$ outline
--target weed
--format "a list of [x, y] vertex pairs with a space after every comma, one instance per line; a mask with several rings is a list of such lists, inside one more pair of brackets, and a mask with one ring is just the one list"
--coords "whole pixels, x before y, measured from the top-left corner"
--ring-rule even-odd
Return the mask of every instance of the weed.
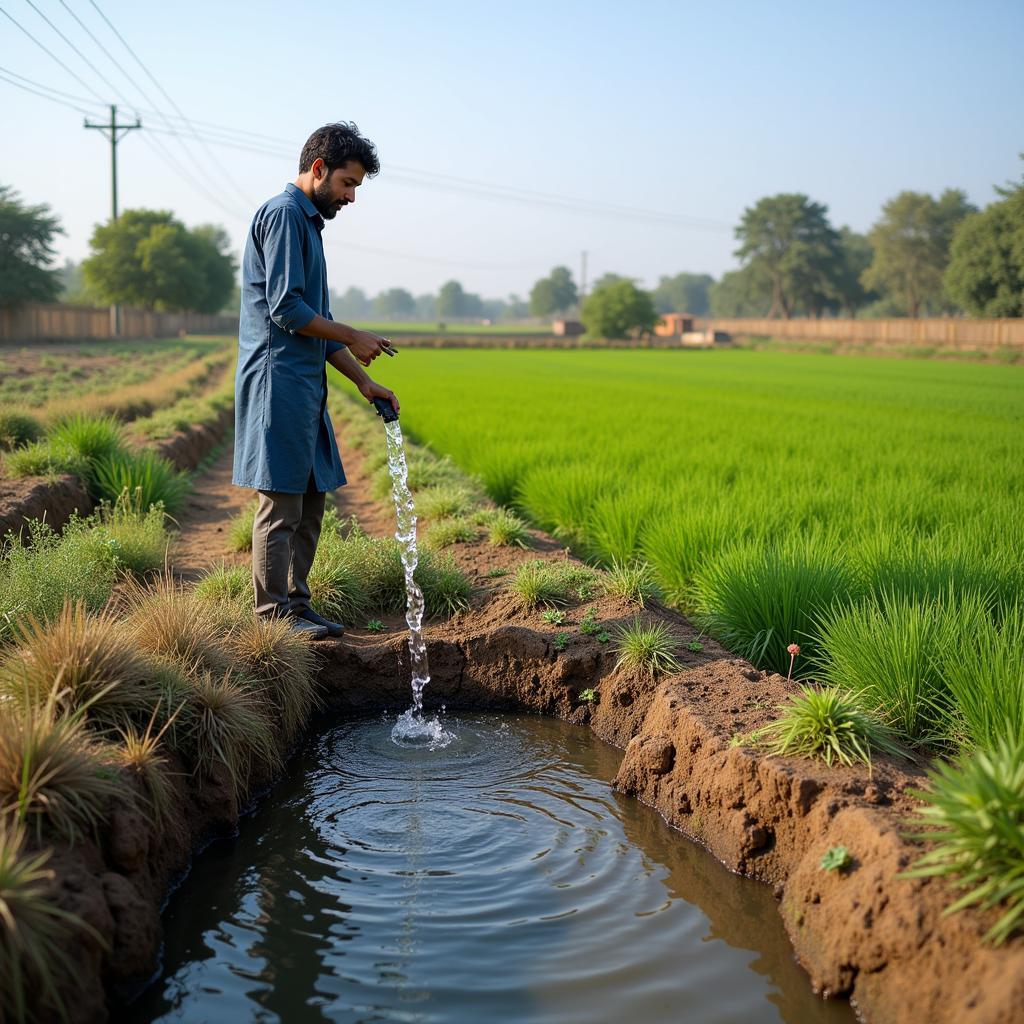
[[591, 596], [596, 585], [597, 575], [592, 569], [569, 562], [558, 562], [535, 560], [520, 564], [509, 587], [531, 605], [567, 605], [575, 599], [584, 600]]
[[472, 541], [476, 539], [477, 532], [467, 519], [461, 518], [439, 519], [427, 526], [423, 533], [422, 542], [424, 547], [431, 550], [439, 550], [458, 542]]
[[242, 611], [251, 609], [253, 601], [253, 587], [251, 570], [246, 566], [240, 565], [231, 566], [222, 563], [220, 566], [207, 570], [201, 579], [195, 584], [194, 591], [195, 595], [204, 600], [231, 605]]
[[173, 715], [154, 736], [152, 730], [160, 707], [159, 702], [155, 706], [146, 728], [141, 734], [131, 725], [121, 732], [121, 744], [113, 750], [115, 759], [132, 776], [136, 779], [145, 797], [148, 810], [156, 827], [163, 829], [173, 820], [175, 807], [174, 792], [167, 758], [161, 753], [160, 746], [163, 735], [173, 722]]
[[686, 649], [691, 652], [698, 653], [704, 650], [704, 644], [698, 640], [693, 640], [686, 643]]
[[254, 521], [257, 509], [257, 502], [252, 502], [245, 506], [231, 521], [228, 528], [228, 546], [231, 551], [238, 552], [246, 552], [252, 550], [252, 538]]
[[588, 688], [581, 691], [578, 695], [578, 701], [586, 703], [593, 703], [597, 701], [598, 695], [595, 689], [591, 688]]
[[115, 416], [95, 416], [79, 412], [60, 418], [49, 432], [48, 441], [56, 449], [67, 449], [75, 452], [91, 463], [114, 456], [123, 450], [124, 443], [123, 430]]
[[564, 611], [557, 609], [549, 608], [542, 612], [540, 616], [541, 620], [548, 624], [558, 626], [562, 625], [566, 621], [566, 616]]
[[18, 448], [39, 440], [43, 434], [42, 424], [35, 418], [30, 415], [16, 411], [5, 411], [0, 413], [0, 450], [7, 451]]
[[658, 596], [658, 589], [651, 566], [647, 562], [636, 560], [626, 562], [614, 558], [602, 581], [604, 593], [614, 596], [618, 596], [638, 604], [643, 607], [647, 601]]
[[469, 606], [472, 587], [468, 578], [458, 567], [451, 556], [434, 560], [428, 560], [421, 565], [418, 581], [423, 591], [427, 614], [432, 615], [449, 616]]
[[460, 518], [470, 512], [479, 500], [469, 488], [456, 483], [444, 483], [429, 487], [416, 494], [415, 501], [418, 514], [424, 518], [434, 520]]
[[8, 453], [4, 460], [5, 471], [12, 477], [43, 476], [53, 477], [57, 475], [70, 473], [84, 480], [88, 480], [91, 468], [88, 460], [71, 448], [54, 446], [50, 441], [43, 440], [30, 443]]
[[508, 575], [510, 571], [508, 568], [496, 567], [489, 570], [486, 574], [488, 578], [500, 578]]
[[969, 891], [945, 910], [948, 915], [975, 904], [985, 909], [1001, 906], [1006, 908], [983, 938], [999, 946], [1015, 932], [1024, 917], [1024, 887], [1021, 882], [1024, 859], [1024, 740], [1003, 737], [991, 747], [960, 756], [953, 764], [941, 763], [929, 770], [929, 789], [916, 795], [926, 802], [918, 811], [921, 822], [930, 828], [911, 837], [936, 844], [916, 861], [905, 877], [940, 876], [950, 878], [955, 886]]
[[842, 872], [848, 869], [852, 863], [852, 858], [846, 846], [839, 845], [831, 848], [822, 856], [819, 867], [823, 870], [829, 872], [834, 871], [838, 871]]
[[579, 623], [579, 629], [582, 634], [587, 635], [596, 635], [603, 630], [596, 618], [597, 610], [594, 606], [588, 608]]
[[674, 653], [678, 641], [666, 624], [649, 622], [637, 618], [620, 630], [616, 638], [615, 649], [619, 656], [616, 666], [637, 670], [652, 679], [659, 673], [677, 671], [682, 667]]
[[119, 452], [101, 457], [94, 463], [93, 476], [96, 495], [101, 499], [115, 502], [125, 489], [131, 494], [138, 507], [146, 509], [153, 505], [162, 504], [169, 514], [175, 514], [182, 504], [190, 486], [188, 476], [178, 471], [170, 461], [146, 449], [136, 452]]
[[370, 619], [366, 624], [365, 628], [369, 631], [377, 633], [381, 633], [386, 631], [385, 623], [379, 619]]
[[565, 650], [568, 644], [570, 637], [567, 632], [557, 632], [553, 639], [552, 645], [555, 650], [560, 652]]
[[833, 687], [819, 689], [804, 688], [800, 694], [791, 695], [787, 703], [779, 707], [780, 717], [750, 734], [747, 739], [751, 743], [762, 747], [772, 754], [822, 758], [828, 765], [838, 762], [847, 765], [859, 761], [871, 766], [872, 750], [898, 755], [901, 751], [888, 727], [864, 710], [856, 696]]
[[525, 549], [530, 546], [530, 535], [527, 525], [520, 517], [505, 509], [491, 510], [483, 524], [488, 532], [488, 542], [495, 546], [513, 546]]

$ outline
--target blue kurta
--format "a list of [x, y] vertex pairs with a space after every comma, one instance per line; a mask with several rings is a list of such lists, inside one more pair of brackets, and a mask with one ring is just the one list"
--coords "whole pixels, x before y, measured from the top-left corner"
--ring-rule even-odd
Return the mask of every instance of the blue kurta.
[[331, 320], [322, 233], [324, 222], [311, 200], [294, 184], [288, 183], [284, 192], [267, 201], [255, 214], [247, 239], [242, 264], [239, 346], [235, 388], [235, 427], [233, 483], [242, 487], [297, 494], [306, 492], [312, 478], [316, 490], [326, 492], [344, 485], [346, 480], [327, 408], [326, 357], [345, 346], [335, 342], [296, 334], [317, 314]]

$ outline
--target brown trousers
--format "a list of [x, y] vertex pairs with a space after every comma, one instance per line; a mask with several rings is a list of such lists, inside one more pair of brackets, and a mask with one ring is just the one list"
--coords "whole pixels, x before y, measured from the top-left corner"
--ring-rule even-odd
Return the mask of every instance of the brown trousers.
[[252, 564], [256, 614], [273, 617], [299, 613], [310, 607], [310, 593], [307, 578], [315, 557], [325, 505], [325, 493], [316, 491], [312, 476], [306, 494], [260, 491], [258, 507], [253, 526]]

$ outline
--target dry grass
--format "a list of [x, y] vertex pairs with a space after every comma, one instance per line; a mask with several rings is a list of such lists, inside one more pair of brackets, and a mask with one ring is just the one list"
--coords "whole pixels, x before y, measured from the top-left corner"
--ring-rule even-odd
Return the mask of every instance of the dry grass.
[[59, 691], [53, 690], [44, 704], [38, 705], [29, 700], [4, 702], [0, 715], [0, 816], [12, 816], [20, 823], [33, 825], [38, 838], [46, 827], [71, 842], [92, 831], [105, 819], [111, 801], [131, 799], [131, 795], [122, 778], [91, 737], [82, 716], [61, 717], [58, 712]]
[[121, 732], [121, 744], [113, 749], [113, 758], [137, 780], [146, 800], [154, 824], [161, 830], [176, 819], [174, 793], [168, 761], [161, 751], [161, 742], [165, 733], [173, 724], [177, 716], [177, 711], [171, 715], [154, 736], [153, 729], [160, 707], [159, 702], [154, 708], [146, 729], [140, 733], [131, 725]]
[[0, 693], [14, 697], [22, 694], [35, 705], [44, 704], [56, 691], [58, 714], [80, 713], [90, 726], [101, 731], [111, 732], [146, 722], [161, 697], [151, 662], [138, 652], [137, 647], [110, 613], [89, 614], [84, 604], [66, 602], [59, 616], [44, 624], [33, 616], [17, 626], [18, 636], [15, 648], [0, 668]]
[[229, 638], [230, 647], [248, 679], [273, 711], [274, 717], [280, 720], [285, 743], [292, 741], [305, 725], [317, 704], [315, 677], [314, 673], [316, 654], [307, 641], [291, 632], [286, 621], [250, 616], [238, 625]]

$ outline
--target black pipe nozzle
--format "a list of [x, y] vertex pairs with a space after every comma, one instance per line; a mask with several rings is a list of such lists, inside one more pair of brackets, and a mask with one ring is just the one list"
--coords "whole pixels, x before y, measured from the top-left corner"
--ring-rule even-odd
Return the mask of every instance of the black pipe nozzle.
[[393, 422], [398, 420], [398, 414], [394, 409], [390, 401], [382, 398], [374, 398], [372, 402], [376, 409], [378, 415], [380, 415], [385, 423]]

